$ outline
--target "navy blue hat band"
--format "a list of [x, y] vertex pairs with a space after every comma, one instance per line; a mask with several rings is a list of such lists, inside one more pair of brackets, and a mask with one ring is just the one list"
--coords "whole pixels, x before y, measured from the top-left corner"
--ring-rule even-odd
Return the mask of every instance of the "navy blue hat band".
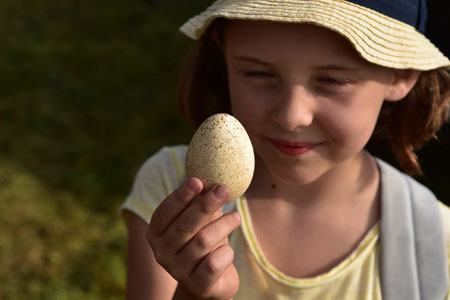
[[427, 19], [427, 9], [426, 0], [347, 0], [347, 1], [366, 7], [403, 22], [408, 24], [412, 26], [422, 33], [425, 34], [426, 23]]

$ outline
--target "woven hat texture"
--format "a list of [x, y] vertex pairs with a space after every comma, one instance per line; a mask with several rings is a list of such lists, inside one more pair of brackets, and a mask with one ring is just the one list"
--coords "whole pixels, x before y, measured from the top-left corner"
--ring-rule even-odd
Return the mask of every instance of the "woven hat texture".
[[414, 27], [396, 19], [358, 4], [342, 0], [218, 0], [203, 12], [187, 21], [180, 29], [183, 33], [194, 39], [199, 39], [209, 25], [217, 18], [222, 18], [244, 20], [260, 20], [297, 23], [309, 23], [324, 27], [339, 33], [349, 40], [360, 55], [369, 62], [386, 67], [401, 69], [431, 70], [440, 67], [450, 67], [450, 62], [431, 41]]

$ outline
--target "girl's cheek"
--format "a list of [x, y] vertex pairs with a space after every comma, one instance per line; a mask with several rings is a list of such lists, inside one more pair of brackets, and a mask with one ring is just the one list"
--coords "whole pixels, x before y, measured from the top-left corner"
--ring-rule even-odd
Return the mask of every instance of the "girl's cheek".
[[376, 120], [375, 116], [366, 112], [356, 111], [358, 110], [352, 111], [348, 111], [336, 112], [334, 117], [327, 117], [328, 122], [323, 123], [330, 137], [336, 144], [340, 145], [340, 149], [346, 152], [348, 151], [353, 152], [362, 150], [366, 145], [372, 135]]
[[262, 89], [258, 89], [241, 84], [232, 84], [230, 90], [231, 103], [233, 112], [233, 114], [240, 114], [242, 110], [246, 114], [255, 115], [256, 112], [266, 107], [270, 106], [273, 101], [272, 94], [270, 91], [266, 91]]
[[357, 108], [347, 103], [329, 101], [322, 106], [321, 105], [319, 111], [315, 114], [316, 121], [330, 137], [332, 140], [338, 141], [347, 140], [355, 136], [360, 135], [359, 131], [363, 131], [364, 123]]

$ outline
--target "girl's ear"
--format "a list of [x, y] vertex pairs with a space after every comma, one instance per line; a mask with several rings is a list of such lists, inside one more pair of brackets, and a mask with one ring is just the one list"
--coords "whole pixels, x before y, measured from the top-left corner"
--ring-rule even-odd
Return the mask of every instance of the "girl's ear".
[[419, 77], [421, 72], [416, 70], [406, 69], [408, 70], [394, 70], [394, 77], [392, 83], [388, 87], [386, 91], [385, 96], [386, 101], [398, 101], [404, 98], [411, 90], [413, 88]]

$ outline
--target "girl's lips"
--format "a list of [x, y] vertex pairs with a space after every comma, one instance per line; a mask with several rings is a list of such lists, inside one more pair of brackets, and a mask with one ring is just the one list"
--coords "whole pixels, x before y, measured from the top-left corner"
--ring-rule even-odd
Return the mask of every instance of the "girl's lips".
[[278, 150], [284, 154], [289, 155], [300, 155], [312, 150], [318, 146], [322, 144], [321, 143], [299, 142], [295, 142], [283, 140], [269, 139], [272, 143]]

